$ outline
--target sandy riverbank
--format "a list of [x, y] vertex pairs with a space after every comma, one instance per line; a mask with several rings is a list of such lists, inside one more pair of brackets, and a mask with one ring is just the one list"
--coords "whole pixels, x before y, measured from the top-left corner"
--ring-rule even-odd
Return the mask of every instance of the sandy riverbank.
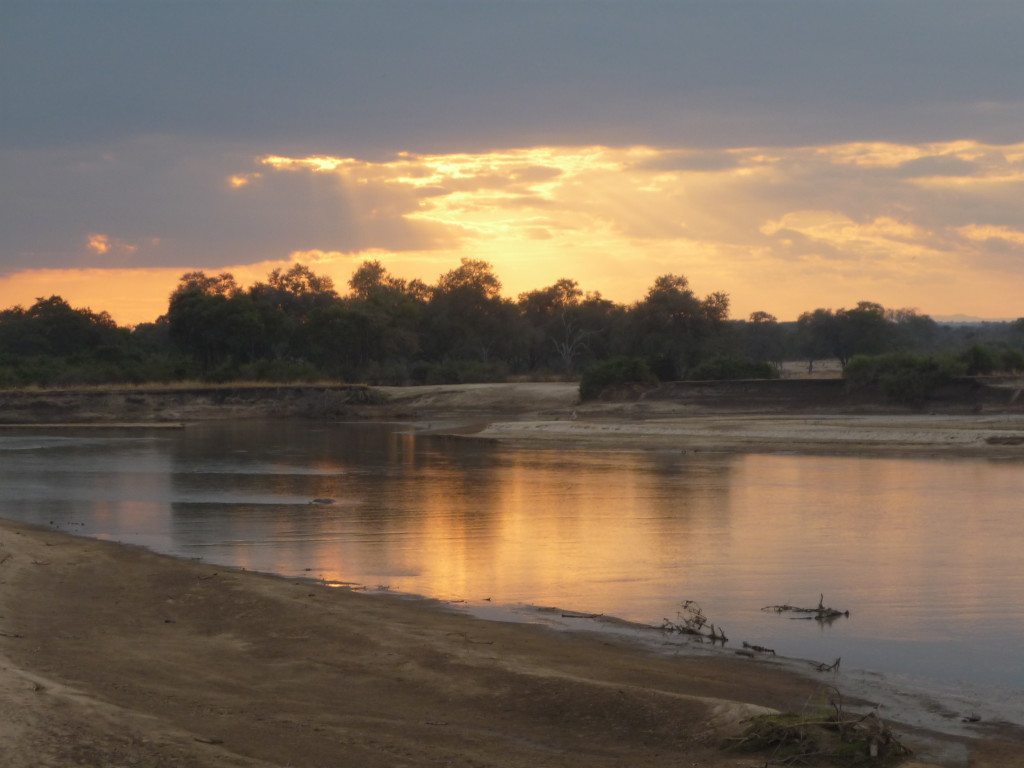
[[1024, 398], [1017, 398], [1022, 384], [1016, 380], [1000, 386], [980, 386], [959, 393], [966, 399], [947, 401], [934, 410], [898, 408], [879, 403], [844, 399], [840, 381], [782, 382], [670, 385], [631, 397], [580, 403], [576, 383], [534, 382], [370, 388], [353, 385], [315, 385], [177, 388], [102, 389], [0, 392], [0, 430], [39, 427], [179, 427], [209, 419], [297, 418], [406, 421], [425, 432], [448, 433], [536, 446], [656, 450], [838, 453], [1006, 458], [1024, 457]]
[[729, 408], [698, 407], [683, 398], [646, 398], [579, 403], [576, 385], [546, 383], [442, 386], [415, 388], [381, 388], [391, 401], [380, 409], [396, 417], [414, 420], [422, 430], [447, 432], [529, 446], [691, 451], [795, 452], [827, 454], [942, 456], [971, 456], [1003, 459], [1024, 457], [1024, 413], [984, 411], [966, 414], [881, 408], [873, 412], [830, 413], [819, 408], [769, 413], [743, 410], [740, 404]]
[[[318, 766], [691, 766], [741, 768], [763, 765], [771, 756], [722, 751], [722, 740], [742, 728], [744, 720], [769, 708], [811, 714], [824, 707], [832, 681], [798, 677], [773, 662], [721, 654], [666, 657], [607, 636], [559, 632], [528, 625], [481, 621], [425, 600], [334, 589], [317, 584], [175, 560], [132, 547], [72, 537], [63, 533], [0, 521], [0, 765], [15, 766], [313, 767]], [[893, 726], [905, 743], [923, 745], [938, 765], [1011, 766], [1023, 745], [1004, 733], [1003, 739], [937, 741]]]
[[648, 450], [765, 452], [869, 455], [968, 456], [1005, 459], [1024, 458], [1024, 417], [1017, 415], [983, 416], [885, 415], [842, 416], [788, 415], [665, 416], [640, 419], [628, 419], [577, 414], [576, 419], [493, 421], [474, 433], [478, 437], [519, 444]]

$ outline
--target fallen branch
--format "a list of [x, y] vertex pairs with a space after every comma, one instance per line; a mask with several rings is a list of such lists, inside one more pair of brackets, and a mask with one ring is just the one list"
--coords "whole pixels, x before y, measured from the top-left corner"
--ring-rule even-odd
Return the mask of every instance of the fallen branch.
[[823, 594], [821, 594], [818, 606], [814, 608], [809, 608], [797, 607], [789, 605], [775, 605], [767, 606], [761, 609], [763, 611], [769, 611], [778, 613], [787, 612], [809, 614], [811, 615], [798, 617], [804, 619], [814, 619], [820, 621], [831, 621], [839, 617], [849, 617], [849, 610], [841, 611], [824, 605]]
[[816, 668], [818, 672], [824, 672], [829, 671], [838, 672], [841, 661], [841, 657], [837, 657], [837, 658], [831, 665], [827, 665], [823, 663], [819, 663]]
[[709, 638], [714, 642], [720, 642], [724, 643], [728, 641], [723, 629], [710, 622], [698, 604], [692, 600], [686, 600], [681, 606], [682, 610], [677, 613], [677, 621], [673, 622], [665, 617], [661, 628], [664, 631]]

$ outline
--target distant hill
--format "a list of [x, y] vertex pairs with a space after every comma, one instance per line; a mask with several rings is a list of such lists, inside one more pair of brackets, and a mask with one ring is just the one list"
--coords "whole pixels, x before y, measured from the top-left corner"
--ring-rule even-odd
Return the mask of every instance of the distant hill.
[[960, 314], [954, 314], [952, 315], [931, 315], [931, 317], [936, 323], [955, 324], [972, 324], [989, 323], [1012, 322], [1018, 318], [982, 318]]

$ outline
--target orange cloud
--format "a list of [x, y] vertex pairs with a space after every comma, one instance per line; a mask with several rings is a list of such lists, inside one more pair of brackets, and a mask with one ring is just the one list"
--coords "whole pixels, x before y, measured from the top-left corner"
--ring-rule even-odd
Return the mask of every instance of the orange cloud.
[[[233, 266], [202, 258], [208, 271], [232, 271], [243, 285], [263, 278], [272, 269], [298, 260], [333, 278], [342, 293], [354, 267], [365, 258], [380, 259], [397, 276], [433, 282], [465, 256], [491, 261], [510, 297], [568, 276], [618, 302], [639, 299], [659, 274], [684, 273], [698, 292], [729, 292], [735, 318], [762, 309], [786, 319], [818, 306], [849, 306], [863, 299], [940, 314], [961, 313], [1005, 317], [1018, 315], [1024, 267], [1024, 213], [1018, 203], [1024, 176], [1024, 145], [997, 146], [961, 141], [926, 144], [857, 143], [797, 148], [753, 147], [711, 152], [675, 148], [586, 146], [518, 148], [477, 154], [419, 155], [405, 152], [380, 162], [326, 155], [295, 157], [267, 154], [219, 179], [237, 210], [275, 211], [279, 198], [295, 208], [297, 194], [328, 221], [345, 211], [344, 240], [316, 239], [298, 225], [293, 232], [275, 233], [275, 247], [256, 252], [252, 263]], [[0, 278], [0, 303], [24, 303], [41, 294], [60, 293], [74, 303], [107, 309], [121, 322], [149, 321], [165, 310], [167, 297], [185, 268], [122, 270], [29, 270]], [[108, 258], [133, 254], [137, 246], [96, 231], [85, 233], [83, 253]]]
[[110, 238], [106, 235], [102, 234], [90, 233], [88, 236], [88, 248], [95, 253], [102, 255], [110, 251]]

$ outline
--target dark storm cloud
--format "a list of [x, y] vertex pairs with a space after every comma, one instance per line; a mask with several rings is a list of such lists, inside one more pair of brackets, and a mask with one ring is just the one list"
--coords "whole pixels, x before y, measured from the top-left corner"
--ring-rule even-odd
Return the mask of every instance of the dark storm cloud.
[[1021, 3], [901, 0], [726, 2], [563, 0], [366, 0], [362, 2], [197, 2], [5, 0], [1, 52], [4, 145], [47, 147], [157, 133], [290, 143], [296, 151], [374, 152], [475, 150], [542, 143], [640, 143], [682, 145], [790, 144], [863, 138], [909, 140], [957, 137], [996, 141], [1016, 139], [1024, 82], [1019, 44], [1024, 29]]

